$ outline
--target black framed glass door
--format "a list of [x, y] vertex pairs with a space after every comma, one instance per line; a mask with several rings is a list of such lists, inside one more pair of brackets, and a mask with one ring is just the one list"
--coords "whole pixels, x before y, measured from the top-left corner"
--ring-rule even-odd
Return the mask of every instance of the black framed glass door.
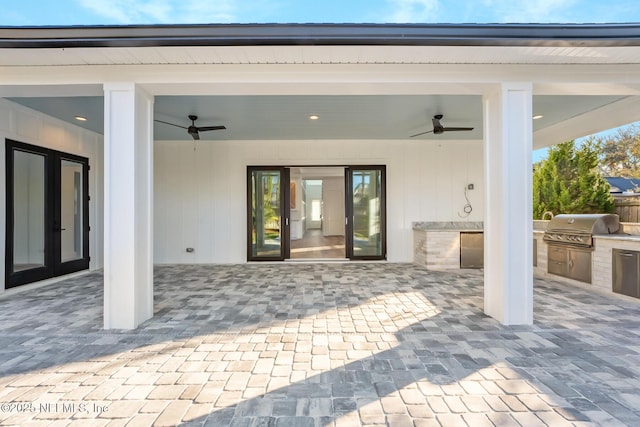
[[89, 268], [89, 213], [88, 204], [89, 200], [88, 191], [88, 159], [63, 153], [56, 153], [55, 168], [54, 192], [55, 196], [54, 200], [56, 204], [54, 222], [54, 247], [56, 251], [57, 275], [73, 272]]
[[358, 260], [381, 260], [386, 259], [386, 193], [385, 186], [386, 170], [385, 166], [351, 166], [346, 169], [346, 222], [346, 246], [347, 258]]
[[89, 268], [88, 159], [82, 157], [6, 139], [7, 216], [6, 230], [5, 284], [8, 288]]
[[289, 258], [290, 250], [289, 239], [290, 235], [289, 220], [289, 169], [282, 167], [251, 167], [247, 167], [247, 203], [248, 211], [247, 215], [248, 221], [247, 228], [248, 232], [247, 259], [251, 261], [278, 261]]

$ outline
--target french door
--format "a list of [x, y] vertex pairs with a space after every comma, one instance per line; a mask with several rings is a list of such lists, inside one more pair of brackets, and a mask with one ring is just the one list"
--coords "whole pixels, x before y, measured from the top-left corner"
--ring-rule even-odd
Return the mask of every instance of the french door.
[[381, 260], [386, 259], [386, 192], [385, 188], [386, 174], [386, 166], [351, 166], [346, 168], [345, 180], [346, 190], [346, 217], [345, 221], [346, 227], [346, 237], [345, 241], [347, 258], [354, 260]]
[[290, 248], [289, 241], [290, 235], [289, 218], [290, 214], [289, 203], [290, 196], [289, 191], [289, 169], [284, 167], [247, 167], [247, 191], [248, 221], [247, 228], [248, 232], [247, 259], [251, 261], [280, 261], [290, 257]]
[[[247, 260], [252, 261], [281, 261], [290, 258], [290, 202], [291, 198], [290, 172], [288, 167], [260, 167], [248, 166], [247, 171], [247, 235]], [[344, 222], [346, 257], [353, 260], [386, 260], [386, 215], [385, 166], [351, 166], [345, 168], [345, 203]]]
[[8, 288], [89, 268], [88, 159], [82, 157], [6, 139], [6, 172], [7, 192], [5, 283]]

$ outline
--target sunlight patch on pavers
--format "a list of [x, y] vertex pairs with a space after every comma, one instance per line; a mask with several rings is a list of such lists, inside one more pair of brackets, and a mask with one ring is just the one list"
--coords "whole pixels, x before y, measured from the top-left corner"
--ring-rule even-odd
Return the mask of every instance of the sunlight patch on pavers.
[[99, 311], [89, 305], [100, 302], [101, 278], [96, 274], [0, 301], [0, 398], [0, 402], [38, 404], [36, 412], [10, 410], [0, 413], [1, 425], [20, 425], [31, 421], [56, 422], [112, 422], [167, 425], [346, 425], [464, 423], [472, 425], [505, 425], [519, 423], [570, 425], [602, 421], [632, 425], [639, 420], [636, 403], [640, 400], [637, 363], [640, 339], [635, 332], [640, 314], [638, 305], [624, 300], [589, 294], [582, 290], [537, 281], [535, 325], [506, 328], [482, 313], [482, 275], [479, 271], [435, 272], [404, 264], [315, 265], [167, 266], [156, 268], [156, 316], [134, 331], [101, 331]]

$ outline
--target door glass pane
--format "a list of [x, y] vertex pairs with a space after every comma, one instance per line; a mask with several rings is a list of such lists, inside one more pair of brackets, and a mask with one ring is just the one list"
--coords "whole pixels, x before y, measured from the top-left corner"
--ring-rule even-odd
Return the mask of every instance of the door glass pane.
[[352, 171], [353, 217], [353, 254], [355, 257], [368, 256], [382, 256], [382, 217], [381, 204], [382, 198], [381, 177], [382, 175], [380, 170], [356, 170]]
[[61, 200], [61, 219], [60, 224], [61, 232], [61, 262], [65, 262], [83, 258], [83, 214], [82, 210], [83, 206], [82, 199], [83, 190], [82, 186], [83, 164], [67, 160], [61, 160], [61, 190], [60, 194]]
[[261, 170], [254, 170], [251, 177], [252, 183], [252, 255], [255, 257], [280, 257], [282, 252], [281, 205], [281, 189], [282, 177], [280, 171]]
[[12, 152], [14, 156], [13, 196], [14, 218], [13, 243], [13, 271], [16, 272], [45, 266], [45, 156], [16, 150]]

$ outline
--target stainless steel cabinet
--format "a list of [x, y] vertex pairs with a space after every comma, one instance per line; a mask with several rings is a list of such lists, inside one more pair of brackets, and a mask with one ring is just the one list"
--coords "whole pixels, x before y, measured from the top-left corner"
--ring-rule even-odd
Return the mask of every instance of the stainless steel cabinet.
[[460, 268], [483, 268], [484, 262], [484, 243], [483, 232], [460, 232]]
[[548, 245], [548, 272], [553, 274], [584, 282], [591, 283], [592, 274], [591, 265], [591, 250], [557, 245]]
[[569, 249], [568, 254], [568, 277], [582, 282], [591, 283], [591, 278], [592, 274], [591, 269], [591, 258], [592, 254], [590, 249]]
[[620, 249], [613, 249], [613, 292], [638, 298], [640, 294], [640, 252]]

